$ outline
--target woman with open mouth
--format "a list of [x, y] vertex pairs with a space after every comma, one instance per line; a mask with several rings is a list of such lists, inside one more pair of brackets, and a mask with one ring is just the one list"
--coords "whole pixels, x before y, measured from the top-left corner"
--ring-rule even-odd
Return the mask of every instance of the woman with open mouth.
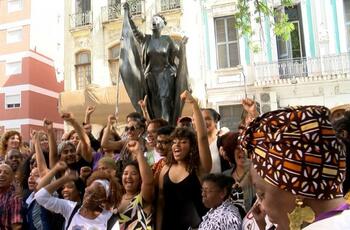
[[201, 218], [207, 211], [202, 202], [200, 178], [205, 174], [209, 173], [212, 166], [212, 162], [210, 153], [206, 127], [201, 112], [197, 103], [189, 92], [185, 91], [181, 96], [181, 98], [192, 105], [194, 114], [194, 120], [197, 133], [194, 133], [192, 129], [186, 128], [178, 128], [171, 134], [172, 144], [172, 154], [168, 155], [167, 163], [161, 171], [159, 178], [159, 192], [157, 208], [157, 229], [175, 230], [186, 230], [190, 227], [197, 228], [201, 221]]

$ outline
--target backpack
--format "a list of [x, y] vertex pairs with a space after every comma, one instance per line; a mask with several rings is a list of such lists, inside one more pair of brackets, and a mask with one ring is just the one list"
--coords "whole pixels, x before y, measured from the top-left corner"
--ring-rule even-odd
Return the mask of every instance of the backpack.
[[[117, 221], [118, 220], [117, 215], [118, 214], [112, 214], [112, 215], [109, 219], [107, 223], [107, 230], [111, 230], [114, 225]], [[64, 230], [68, 230], [69, 227], [74, 216], [80, 208], [82, 206], [79, 204], [77, 204], [74, 208], [68, 220], [66, 229]]]

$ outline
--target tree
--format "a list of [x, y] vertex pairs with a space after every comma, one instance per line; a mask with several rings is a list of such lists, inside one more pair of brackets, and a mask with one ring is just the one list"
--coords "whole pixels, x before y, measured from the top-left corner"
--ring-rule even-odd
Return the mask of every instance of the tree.
[[[256, 45], [252, 44], [251, 39], [255, 32], [252, 30], [251, 20], [253, 20], [260, 25], [260, 30], [263, 31], [262, 20], [263, 17], [269, 19], [269, 22], [273, 28], [275, 35], [280, 37], [284, 40], [290, 39], [290, 34], [294, 29], [294, 25], [288, 21], [288, 15], [282, 11], [278, 9], [273, 8], [273, 5], [268, 3], [266, 0], [253, 0], [254, 10], [253, 18], [251, 14], [249, 3], [252, 0], [236, 0], [237, 15], [236, 13], [235, 16], [236, 22], [235, 26], [238, 30], [241, 36], [245, 36], [249, 39], [249, 43], [254, 52], [260, 47], [256, 47]], [[290, 7], [294, 5], [294, 0], [280, 0], [281, 4], [281, 7]]]

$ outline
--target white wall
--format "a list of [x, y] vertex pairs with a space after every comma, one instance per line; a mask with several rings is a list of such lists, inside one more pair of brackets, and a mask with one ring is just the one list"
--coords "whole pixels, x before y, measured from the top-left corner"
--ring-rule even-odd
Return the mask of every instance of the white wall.
[[63, 37], [64, 32], [63, 21], [63, 1], [31, 0], [31, 16], [30, 45], [30, 49], [42, 54], [54, 60], [55, 64], [55, 68], [59, 70], [61, 74], [55, 77], [57, 77], [59, 81], [63, 80], [63, 61], [64, 41]]

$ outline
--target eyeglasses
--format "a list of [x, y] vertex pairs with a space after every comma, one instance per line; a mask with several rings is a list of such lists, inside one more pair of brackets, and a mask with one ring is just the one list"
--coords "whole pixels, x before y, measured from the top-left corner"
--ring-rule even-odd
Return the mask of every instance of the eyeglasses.
[[125, 128], [125, 132], [131, 131], [132, 132], [138, 129], [138, 128], [134, 126], [129, 126], [131, 127], [126, 126]]

